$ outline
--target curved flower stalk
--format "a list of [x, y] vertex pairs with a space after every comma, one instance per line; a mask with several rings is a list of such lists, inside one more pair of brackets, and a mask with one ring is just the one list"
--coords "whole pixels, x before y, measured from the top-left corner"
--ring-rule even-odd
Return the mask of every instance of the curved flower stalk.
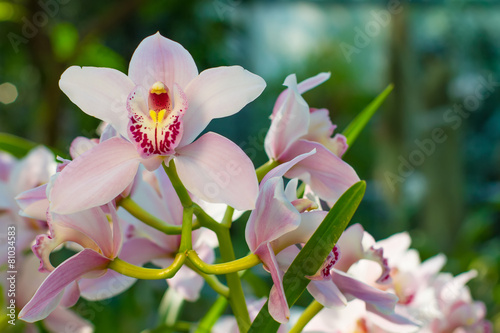
[[107, 203], [125, 189], [132, 181], [141, 163], [149, 170], [156, 170], [164, 160], [167, 165], [172, 158], [176, 163], [179, 176], [186, 188], [195, 195], [209, 202], [222, 202], [241, 210], [254, 209], [258, 186], [252, 163], [239, 147], [224, 137], [210, 132], [195, 140], [212, 119], [232, 115], [260, 95], [266, 83], [259, 77], [238, 66], [220, 67], [206, 70], [199, 74], [191, 56], [180, 44], [163, 37], [158, 33], [143, 40], [131, 59], [128, 76], [114, 69], [72, 66], [61, 75], [60, 87], [67, 96], [86, 113], [107, 122], [117, 130], [120, 136], [105, 141], [77, 158], [63, 170], [54, 185], [51, 195], [51, 211], [66, 214]]
[[331, 123], [328, 110], [324, 109], [311, 109], [301, 95], [301, 94], [311, 89], [325, 81], [330, 77], [330, 73], [321, 73], [298, 84], [294, 73], [285, 78], [284, 85], [288, 87], [278, 98], [273, 109], [271, 126], [265, 138], [265, 149], [269, 158], [280, 163], [290, 161], [295, 157], [310, 151], [316, 149], [315, 155], [298, 163], [285, 174], [287, 178], [298, 178], [311, 186], [312, 190], [324, 200], [330, 202], [334, 202], [351, 186], [360, 180], [353, 168], [340, 159], [347, 148], [346, 138], [339, 134], [331, 137], [336, 126]]
[[[16, 227], [16, 245], [19, 250], [24, 250], [30, 247], [37, 234], [47, 231], [47, 225], [44, 218], [18, 215], [19, 207], [14, 199], [20, 193], [31, 189], [48, 182], [51, 176], [56, 170], [56, 164], [54, 155], [46, 148], [41, 146], [31, 150], [22, 160], [16, 160], [8, 154], [0, 152], [0, 224], [4, 226], [3, 230], [7, 231], [7, 226], [12, 225]], [[8, 256], [2, 256], [0, 263], [4, 263]], [[3, 248], [6, 240], [2, 238], [1, 243]]]
[[[49, 234], [38, 236], [32, 250], [40, 260], [39, 272], [51, 272], [40, 286], [32, 298], [24, 307], [19, 314], [19, 318], [28, 322], [33, 322], [46, 318], [60, 303], [68, 307], [74, 305], [80, 296], [90, 300], [106, 299], [120, 293], [132, 285], [136, 280], [106, 269], [107, 265], [119, 254], [124, 259], [137, 264], [144, 263], [140, 249], [137, 245], [131, 242], [124, 242], [120, 224], [122, 223], [118, 218], [114, 207], [110, 203], [106, 206], [94, 208], [73, 214], [67, 215], [48, 214]], [[72, 242], [82, 250], [66, 260], [55, 268], [50, 263], [50, 253], [60, 245], [66, 242]]]
[[[183, 215], [183, 207], [167, 175], [161, 169], [153, 173], [144, 170], [142, 176], [138, 178], [131, 198], [144, 209], [160, 219], [172, 225], [182, 225]], [[165, 268], [172, 264], [181, 244], [181, 235], [167, 235], [149, 226], [142, 223], [133, 217], [126, 211], [119, 209], [119, 216], [129, 223], [127, 230], [127, 237], [133, 242], [141, 245], [141, 252], [145, 261], [150, 261], [160, 267]], [[199, 297], [200, 292], [204, 282], [202, 277], [186, 266], [182, 266], [173, 278], [167, 279], [169, 286], [185, 299], [189, 301], [196, 301]], [[215, 260], [214, 248], [218, 245], [215, 235], [207, 229], [199, 229], [192, 232], [193, 248], [204, 262], [211, 263]]]

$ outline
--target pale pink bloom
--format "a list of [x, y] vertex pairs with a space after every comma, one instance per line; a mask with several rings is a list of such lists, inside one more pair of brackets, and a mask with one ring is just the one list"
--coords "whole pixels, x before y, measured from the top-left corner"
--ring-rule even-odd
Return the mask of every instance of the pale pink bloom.
[[[57, 165], [57, 173], [51, 177], [50, 182], [23, 192], [16, 196], [15, 200], [21, 209], [20, 214], [24, 216], [44, 221], [46, 221], [46, 215], [50, 205], [48, 195], [50, 195], [51, 189], [59, 174], [72, 161], [58, 157], [59, 163]], [[81, 155], [95, 147], [100, 143], [117, 135], [117, 133], [111, 126], [107, 126], [101, 135], [100, 139], [91, 139], [84, 137], [76, 137], [72, 142], [70, 146], [69, 152], [72, 159], [75, 159]], [[126, 197], [130, 194], [133, 184], [129, 184], [117, 197], [118, 198]]]
[[298, 84], [294, 74], [288, 76], [283, 84], [288, 87], [278, 98], [274, 106], [271, 125], [265, 139], [265, 149], [269, 158], [282, 162], [290, 161], [295, 157], [310, 151], [316, 149], [315, 155], [298, 163], [285, 174], [287, 178], [298, 178], [311, 186], [312, 190], [324, 200], [334, 202], [351, 186], [360, 180], [353, 168], [340, 158], [347, 148], [345, 137], [338, 135], [331, 137], [336, 126], [331, 123], [328, 110], [324, 109], [311, 109], [300, 94], [311, 89], [325, 81], [331, 76], [327, 73], [321, 73], [316, 76], [308, 79]]
[[[33, 254], [29, 254], [18, 259], [18, 265], [16, 277], [16, 291], [15, 304], [17, 308], [22, 308], [27, 304], [40, 285], [49, 274], [37, 271], [38, 259]], [[72, 332], [79, 333], [90, 333], [94, 331], [92, 324], [83, 319], [73, 312], [60, 305], [44, 319], [44, 326], [49, 332], [54, 333], [66, 332], [68, 328], [72, 328]], [[32, 324], [26, 324], [26, 331], [35, 332], [39, 332], [38, 328]], [[0, 283], [4, 284], [9, 276], [5, 271], [0, 273]], [[6, 291], [10, 288], [5, 289], [4, 285], [4, 290]], [[7, 296], [7, 292], [3, 293]], [[7, 305], [10, 303], [4, 303]]]
[[194, 141], [212, 119], [232, 115], [260, 95], [266, 83], [259, 77], [238, 66], [220, 67], [206, 70], [199, 74], [191, 55], [179, 44], [162, 36], [158, 33], [143, 40], [131, 59], [128, 76], [114, 69], [73, 66], [66, 70], [61, 77], [60, 86], [64, 93], [85, 112], [112, 125], [121, 136], [109, 139], [78, 157], [63, 170], [55, 183], [50, 196], [52, 211], [66, 214], [107, 203], [113, 199], [131, 183], [141, 163], [150, 170], [155, 170], [164, 161], [175, 160], [179, 176], [188, 190], [195, 195], [209, 202], [222, 202], [241, 210], [254, 209], [258, 186], [252, 162], [235, 143], [217, 134], [209, 132]]
[[[288, 321], [290, 314], [289, 308], [284, 293], [282, 281], [284, 273], [280, 270], [274, 253], [280, 252], [278, 248], [284, 248], [294, 243], [288, 244], [285, 242], [277, 243], [279, 238], [299, 227], [303, 215], [298, 211], [286, 196], [282, 177], [294, 164], [315, 153], [312, 151], [308, 153], [301, 155], [289, 162], [280, 165], [269, 172], [261, 182], [255, 210], [251, 213], [247, 223], [245, 233], [246, 241], [251, 251], [260, 257], [265, 267], [271, 274], [274, 284], [271, 290], [269, 300], [269, 311], [272, 317], [278, 322], [283, 323]], [[322, 211], [317, 215], [313, 215], [321, 220], [324, 216]]]
[[[363, 278], [352, 273], [352, 269], [358, 262], [368, 260], [375, 262], [378, 267], [373, 270], [378, 283], [390, 283], [389, 270], [386, 260], [383, 255], [384, 251], [380, 248], [376, 247], [373, 238], [357, 223], [346, 229], [318, 272], [314, 276], [308, 277], [312, 280], [306, 288], [318, 302], [327, 307], [345, 307], [352, 299], [359, 299], [365, 302], [366, 310], [388, 321], [398, 325], [411, 325], [412, 321], [394, 312], [398, 298], [394, 294], [380, 290], [369, 284]], [[291, 237], [292, 233], [296, 243], [303, 244], [310, 238], [319, 225], [318, 220], [312, 220], [307, 223], [301, 223], [300, 227], [296, 229], [287, 236]], [[292, 246], [280, 252], [277, 256], [278, 263], [283, 271], [287, 270], [299, 251], [296, 246]]]
[[[144, 170], [143, 174], [136, 183], [131, 198], [144, 209], [153, 215], [171, 225], [182, 226], [183, 210], [182, 205], [167, 175], [161, 169], [153, 173]], [[130, 242], [138, 243], [144, 263], [149, 261], [158, 266], [164, 268], [171, 265], [180, 245], [181, 235], [167, 235], [137, 220], [126, 211], [119, 209], [119, 215], [124, 221], [129, 222], [126, 235]], [[204, 283], [203, 278], [186, 266], [182, 266], [173, 278], [167, 279], [167, 284], [186, 300], [191, 301], [197, 300]], [[211, 264], [215, 258], [214, 247], [219, 246], [214, 233], [204, 228], [193, 231], [192, 237], [193, 247], [202, 260]]]
[[[409, 248], [411, 240], [407, 233], [403, 232], [377, 242], [376, 246], [382, 247], [386, 253], [391, 272], [392, 283], [379, 287], [393, 292], [400, 298], [396, 308], [397, 312], [410, 318], [421, 325], [419, 332], [426, 333], [439, 333], [452, 332], [457, 333], [474, 332], [483, 333], [492, 332], [491, 323], [485, 320], [486, 310], [484, 304], [473, 300], [468, 289], [465, 284], [476, 275], [476, 271], [470, 271], [454, 277], [447, 273], [439, 273], [445, 263], [446, 259], [444, 255], [440, 254], [421, 262], [418, 251]], [[363, 274], [362, 270], [358, 270], [357, 274]]]
[[408, 312], [415, 315], [421, 321], [423, 326], [421, 331], [424, 333], [444, 333], [448, 332], [461, 333], [491, 333], [493, 332], [491, 323], [485, 319], [486, 313], [486, 308], [483, 302], [474, 301], [471, 296], [468, 288], [465, 284], [478, 274], [474, 271], [468, 271], [455, 277], [447, 273], [442, 273], [438, 274], [429, 286], [427, 293], [423, 293], [413, 302], [407, 306]]
[[[74, 305], [80, 296], [90, 300], [99, 300], [108, 298], [120, 293], [132, 285], [136, 280], [107, 269], [107, 265], [119, 254], [121, 258], [135, 264], [144, 264], [141, 257], [140, 247], [131, 242], [124, 242], [120, 224], [122, 223], [118, 218], [114, 207], [110, 203], [106, 206], [97, 207], [77, 213], [66, 215], [48, 214], [49, 234], [37, 236], [33, 251], [40, 260], [39, 272], [50, 272], [33, 297], [19, 313], [19, 318], [29, 322], [37, 321], [45, 318], [56, 309], [59, 303], [68, 306]], [[65, 242], [72, 242], [79, 247], [81, 251], [67, 259], [55, 268], [50, 263], [50, 253]]]
[[[6, 153], [0, 153], [0, 223], [5, 232], [10, 225], [16, 227], [16, 245], [19, 250], [23, 250], [29, 248], [36, 235], [47, 230], [47, 225], [44, 218], [33, 218], [29, 216], [19, 216], [19, 207], [14, 198], [23, 191], [26, 191], [48, 182], [51, 176], [56, 170], [56, 165], [55, 158], [51, 151], [44, 147], [40, 146], [32, 150], [22, 159], [16, 160]], [[1, 239], [0, 243], [3, 248], [5, 245], [5, 239]], [[3, 255], [0, 263], [4, 263], [7, 257]]]

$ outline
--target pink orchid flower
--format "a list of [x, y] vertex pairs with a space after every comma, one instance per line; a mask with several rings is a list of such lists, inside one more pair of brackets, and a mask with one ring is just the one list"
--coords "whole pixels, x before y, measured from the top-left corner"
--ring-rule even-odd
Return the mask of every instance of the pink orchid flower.
[[345, 137], [338, 134], [331, 139], [335, 126], [330, 121], [328, 109], [310, 109], [301, 94], [311, 89], [325, 81], [330, 77], [330, 73], [321, 73], [298, 84], [294, 73], [285, 78], [284, 85], [289, 88], [281, 93], [276, 102], [273, 110], [271, 126], [265, 138], [265, 149], [269, 158], [282, 162], [286, 162], [301, 154], [316, 149], [316, 154], [310, 158], [303, 160], [289, 170], [286, 175], [287, 178], [298, 178], [311, 186], [312, 190], [324, 200], [334, 202], [351, 186], [360, 180], [353, 168], [346, 163], [340, 158], [347, 148]]
[[[56, 170], [56, 164], [54, 154], [45, 147], [37, 147], [29, 152], [23, 159], [16, 160], [11, 156], [5, 153], [0, 153], [0, 225], [4, 226], [5, 231], [8, 225], [14, 225], [16, 228], [17, 239], [16, 246], [21, 250], [29, 248], [36, 235], [47, 230], [47, 225], [44, 218], [32, 217], [18, 214], [19, 208], [14, 198], [23, 191], [26, 191], [48, 182], [51, 176]], [[4, 256], [0, 260], [0, 264], [5, 262], [8, 257]], [[6, 239], [1, 239], [0, 245], [4, 247]]]
[[223, 202], [238, 209], [254, 209], [258, 186], [252, 162], [236, 144], [217, 134], [209, 132], [194, 141], [212, 119], [232, 115], [260, 95], [266, 85], [263, 79], [237, 66], [212, 68], [199, 73], [191, 56], [180, 44], [163, 37], [158, 33], [143, 40], [135, 51], [130, 63], [128, 76], [114, 69], [72, 66], [61, 75], [60, 87], [69, 98], [86, 113], [112, 125], [120, 135], [105, 141], [77, 158], [63, 170], [54, 185], [51, 195], [51, 211], [67, 214], [108, 203], [125, 189], [132, 181], [141, 163], [150, 170], [155, 170], [164, 161], [175, 160], [179, 176], [186, 188], [195, 195], [209, 202]]
[[[50, 207], [49, 195], [56, 179], [64, 168], [72, 162], [68, 160], [58, 157], [59, 163], [57, 165], [57, 174], [52, 176], [50, 182], [23, 192], [17, 195], [15, 199], [21, 210], [20, 214], [24, 216], [29, 217], [43, 221], [46, 221], [46, 214]], [[101, 135], [100, 139], [91, 139], [84, 137], [76, 137], [72, 142], [69, 149], [70, 156], [73, 160], [77, 158], [81, 155], [94, 148], [101, 143], [117, 135], [117, 133], [112, 126], [107, 125]], [[132, 183], [124, 189], [121, 193], [117, 195], [117, 199], [129, 196], [134, 185]]]
[[[307, 288], [310, 293], [318, 302], [327, 307], [345, 307], [352, 299], [358, 299], [364, 301], [366, 305], [366, 310], [390, 322], [400, 325], [413, 325], [412, 321], [396, 313], [395, 308], [398, 300], [397, 296], [392, 293], [380, 290], [364, 281], [364, 276], [359, 276], [351, 272], [358, 262], [368, 260], [375, 262], [380, 267], [372, 268], [369, 275], [376, 275], [377, 283], [386, 284], [390, 282], [389, 268], [383, 254], [383, 249], [376, 247], [374, 239], [357, 223], [346, 229], [318, 272], [313, 276], [309, 277], [311, 281]], [[296, 244], [302, 244], [308, 241], [322, 220], [309, 220], [287, 235]], [[277, 256], [277, 260], [282, 270], [286, 271], [300, 250], [295, 246], [291, 246], [281, 251]]]
[[302, 220], [316, 220], [320, 221], [325, 217], [325, 212], [317, 212], [301, 213], [286, 196], [282, 176], [297, 163], [314, 154], [314, 150], [306, 154], [303, 154], [273, 169], [265, 176], [260, 185], [259, 195], [257, 199], [256, 209], [252, 211], [248, 220], [245, 231], [246, 241], [251, 251], [260, 257], [265, 267], [271, 274], [274, 284], [269, 295], [269, 312], [276, 321], [283, 323], [288, 321], [290, 314], [289, 308], [284, 293], [282, 280], [283, 274], [279, 267], [275, 255], [279, 250], [295, 243], [288, 243], [284, 236], [298, 228]]
[[[182, 225], [183, 213], [183, 207], [167, 175], [162, 171], [158, 170], [153, 173], [144, 170], [144, 175], [137, 181], [131, 198], [144, 209], [158, 218], [172, 225]], [[125, 221], [130, 223], [127, 230], [127, 237], [131, 239], [128, 241], [140, 244], [141, 254], [144, 262], [149, 261], [160, 267], [167, 267], [172, 264], [173, 260], [179, 250], [181, 235], [167, 235], [137, 220], [126, 211], [119, 209], [119, 215]], [[202, 277], [187, 267], [183, 265], [173, 278], [167, 279], [168, 285], [176, 290], [178, 294], [188, 301], [196, 301], [199, 297], [204, 281]], [[219, 245], [213, 233], [206, 229], [197, 229], [192, 233], [193, 248], [205, 262], [212, 263], [215, 259], [214, 247]]]
[[[120, 224], [122, 223], [118, 218], [114, 207], [110, 204], [103, 207], [97, 207], [77, 213], [68, 215], [48, 214], [49, 234], [38, 236], [32, 250], [40, 260], [39, 272], [50, 272], [38, 289], [31, 300], [26, 304], [19, 314], [19, 318], [28, 322], [42, 320], [55, 310], [60, 303], [67, 307], [74, 305], [80, 296], [90, 300], [99, 300], [108, 298], [120, 293], [132, 285], [136, 280], [107, 269], [108, 264], [119, 254], [121, 258], [135, 264], [143, 264], [139, 247], [132, 242], [124, 242]], [[67, 259], [55, 268], [50, 263], [50, 253], [60, 245], [67, 242], [72, 242], [74, 249], [78, 247], [81, 251]]]

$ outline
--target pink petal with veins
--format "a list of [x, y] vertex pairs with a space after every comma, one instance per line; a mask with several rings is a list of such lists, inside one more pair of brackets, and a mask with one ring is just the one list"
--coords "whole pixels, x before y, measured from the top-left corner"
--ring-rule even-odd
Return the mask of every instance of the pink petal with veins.
[[56, 179], [50, 192], [51, 210], [56, 213], [67, 214], [106, 204], [118, 196], [133, 180], [139, 166], [140, 158], [133, 144], [120, 138], [116, 137], [102, 143], [81, 155], [63, 169]]
[[258, 184], [253, 164], [244, 152], [235, 144], [226, 138], [214, 133], [210, 132], [205, 134], [190, 145], [177, 149], [175, 160], [179, 177], [187, 189], [195, 195], [208, 202], [223, 203], [240, 210], [254, 209], [258, 191]]
[[184, 88], [189, 104], [189, 108], [184, 118], [184, 134], [179, 147], [184, 146], [192, 142], [206, 127], [212, 119], [230, 116], [238, 112], [246, 105], [258, 97], [262, 92], [266, 85], [265, 81], [260, 77], [246, 70], [239, 66], [232, 66], [228, 67], [220, 67], [208, 69], [202, 72], [199, 76], [195, 78]]

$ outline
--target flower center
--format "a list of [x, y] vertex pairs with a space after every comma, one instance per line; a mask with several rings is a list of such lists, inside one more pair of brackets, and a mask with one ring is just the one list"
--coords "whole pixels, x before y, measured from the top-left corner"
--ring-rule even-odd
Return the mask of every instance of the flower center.
[[152, 85], [146, 95], [146, 91], [140, 86], [136, 87], [129, 96], [127, 102], [127, 106], [129, 113], [130, 121], [128, 130], [131, 141], [136, 143], [138, 151], [140, 152], [142, 157], [146, 158], [152, 155], [160, 155], [164, 156], [173, 154], [175, 148], [178, 144], [182, 136], [182, 118], [187, 108], [187, 102], [186, 97], [180, 88], [174, 84], [173, 94], [164, 83], [158, 81]]

